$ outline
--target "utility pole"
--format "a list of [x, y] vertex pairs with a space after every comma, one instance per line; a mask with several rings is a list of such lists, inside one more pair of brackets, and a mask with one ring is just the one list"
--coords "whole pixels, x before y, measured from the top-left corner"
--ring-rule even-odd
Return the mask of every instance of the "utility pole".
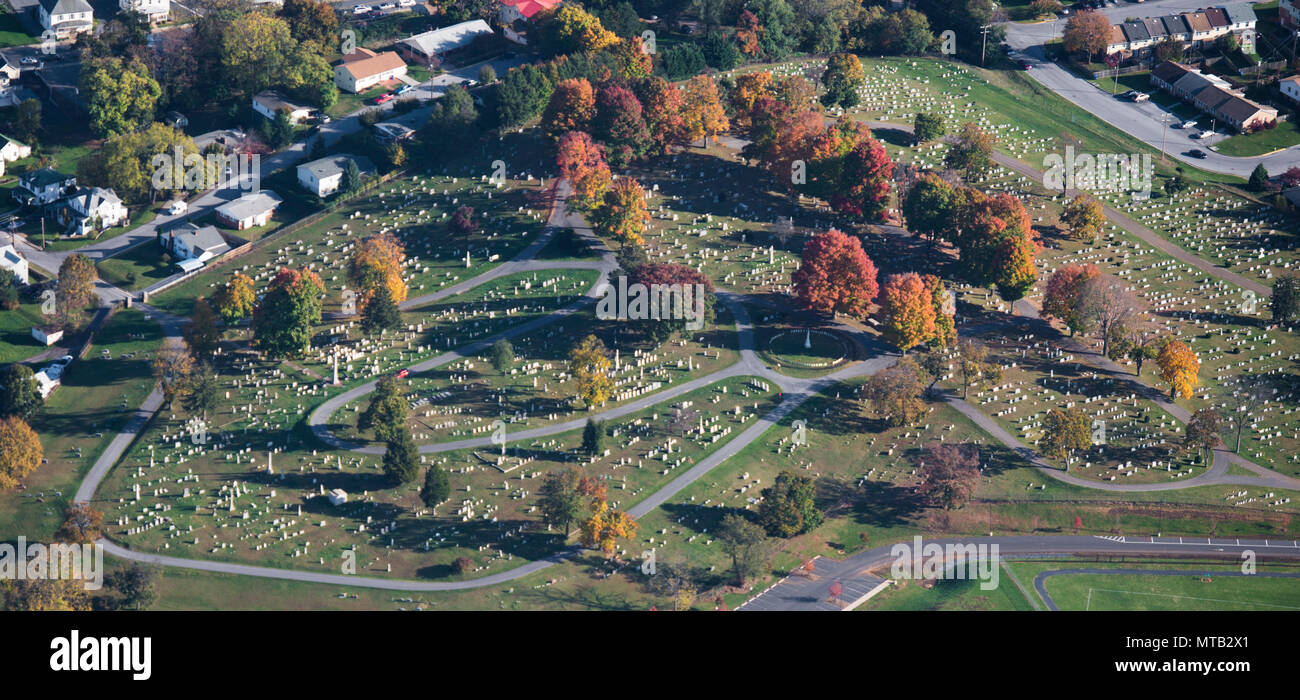
[[1162, 119], [1162, 132], [1161, 155], [1161, 163], [1162, 165], [1166, 164], [1165, 140], [1165, 136], [1167, 133], [1167, 129], [1171, 115], [1166, 114]]
[[981, 25], [982, 37], [981, 60], [981, 66], [985, 66], [985, 56], [987, 40], [987, 35], [989, 28], [993, 25]]

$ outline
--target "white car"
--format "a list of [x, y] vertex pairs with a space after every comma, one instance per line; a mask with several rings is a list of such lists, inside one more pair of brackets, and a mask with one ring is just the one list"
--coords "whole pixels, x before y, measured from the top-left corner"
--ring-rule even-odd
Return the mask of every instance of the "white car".
[[353, 10], [352, 10], [354, 14], [358, 15], [367, 13], [373, 10], [372, 6], [362, 4], [364, 5], [360, 5], [354, 6]]
[[416, 0], [398, 0], [397, 4], [400, 7], [411, 7], [416, 5]]
[[389, 11], [396, 9], [397, 7], [396, 3], [392, 2], [388, 2], [380, 5], [379, 8], [380, 10]]
[[1197, 138], [1203, 139], [1207, 139], [1213, 137], [1216, 133], [1212, 131], [1203, 131], [1198, 134]]
[[1194, 120], [1190, 120], [1181, 124], [1180, 127], [1184, 129], [1192, 129], [1197, 126], [1197, 122]]

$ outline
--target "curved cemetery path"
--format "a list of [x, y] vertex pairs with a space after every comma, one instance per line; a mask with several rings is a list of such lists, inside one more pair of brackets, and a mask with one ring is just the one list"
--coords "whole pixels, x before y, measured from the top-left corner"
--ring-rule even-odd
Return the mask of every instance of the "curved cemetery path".
[[[1039, 572], [1032, 584], [1050, 611], [1060, 610], [1053, 598], [1046, 590], [1045, 585], [1047, 579], [1057, 576], [1068, 575], [1127, 575], [1160, 576], [1237, 577], [1262, 578], [1300, 578], [1300, 573], [1276, 572], [1257, 572], [1247, 573], [1240, 571], [1204, 570], [1133, 569], [1132, 569], [1075, 568]], [[1296, 609], [1292, 607], [1240, 601], [1244, 603], [1283, 609]], [[1143, 593], [1147, 595], [1161, 595], [1159, 594]], [[1172, 595], [1168, 597], [1182, 597]]]
[[[735, 317], [741, 359], [730, 366], [591, 417], [618, 418], [729, 377], [758, 375], [783, 389], [782, 401], [732, 440], [627, 511], [636, 519], [654, 510], [715, 467], [741, 451], [810, 398], [842, 380], [871, 375], [893, 365], [899, 359], [878, 340], [859, 329], [836, 323], [834, 329], [849, 335], [867, 351], [868, 358], [818, 378], [795, 378], [772, 371], [755, 352], [752, 324], [743, 305], [745, 294], [719, 290], [718, 297]], [[410, 367], [413, 372], [424, 371], [478, 353], [497, 339], [517, 336], [571, 315], [595, 300], [595, 292], [616, 266], [612, 253], [592, 234], [582, 217], [566, 209], [567, 183], [560, 182], [555, 208], [542, 235], [508, 263], [446, 289], [405, 301], [403, 308], [413, 308], [446, 298], [508, 274], [555, 269], [596, 269], [601, 275], [584, 298], [545, 316]], [[424, 582], [329, 574], [191, 559], [136, 552], [101, 538], [107, 552], [125, 559], [197, 570], [347, 586], [412, 591], [455, 591], [497, 585], [541, 571], [582, 551], [577, 545], [519, 567], [477, 579], [455, 582]], [[980, 412], [954, 396], [949, 402], [1003, 444], [1024, 456], [1046, 475], [1071, 484], [1106, 491], [1171, 490], [1211, 484], [1238, 484], [1300, 488], [1300, 483], [1235, 456], [1217, 450], [1212, 468], [1199, 477], [1166, 484], [1106, 484], [1074, 477], [1050, 465]], [[77, 501], [89, 501], [98, 485], [161, 402], [161, 393], [154, 391], [125, 430], [110, 445], [78, 489]], [[325, 401], [307, 419], [317, 439], [335, 447], [372, 454], [382, 453], [383, 447], [358, 446], [331, 435], [326, 421], [339, 407], [374, 390], [373, 381]], [[1048, 538], [1034, 536], [990, 538], [1007, 546], [1042, 553], [1069, 554], [1117, 546], [1113, 541], [1090, 538]], [[602, 254], [599, 261], [547, 261], [534, 258], [561, 227], [570, 227]], [[508, 441], [527, 440], [581, 428], [587, 417], [565, 423], [514, 433]], [[423, 454], [490, 445], [489, 437], [419, 447]], [[1227, 465], [1231, 460], [1263, 475], [1264, 479], [1226, 476]], [[1008, 319], [999, 323], [971, 325], [961, 329], [964, 335], [1025, 319]], [[179, 336], [179, 320], [165, 315], [162, 321], [169, 337]], [[1155, 539], [1149, 551], [1164, 551]], [[857, 556], [869, 555], [883, 548], [876, 548]], [[823, 576], [825, 587], [832, 579]]]

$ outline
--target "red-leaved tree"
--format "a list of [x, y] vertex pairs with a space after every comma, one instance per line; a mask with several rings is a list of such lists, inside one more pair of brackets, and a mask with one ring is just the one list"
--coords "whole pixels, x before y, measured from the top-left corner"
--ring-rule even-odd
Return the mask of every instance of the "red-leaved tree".
[[795, 295], [802, 304], [811, 309], [860, 317], [865, 316], [878, 292], [877, 271], [874, 264], [866, 254], [857, 238], [831, 228], [808, 241], [804, 247], [800, 268], [792, 276]]

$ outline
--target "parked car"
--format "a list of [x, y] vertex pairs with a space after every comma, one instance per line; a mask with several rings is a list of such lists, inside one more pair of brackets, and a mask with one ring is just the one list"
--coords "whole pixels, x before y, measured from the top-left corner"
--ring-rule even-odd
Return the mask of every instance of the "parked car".
[[1141, 102], [1149, 100], [1149, 95], [1146, 93], [1137, 92], [1139, 93], [1134, 94], [1132, 98], [1134, 102]]
[[54, 364], [65, 367], [69, 364], [74, 360], [73, 356], [69, 355], [64, 355], [54, 362], [56, 363]]
[[401, 95], [405, 94], [409, 92], [413, 89], [413, 86], [406, 84], [396, 90], [395, 93], [397, 95]]
[[474, 86], [477, 82], [471, 79], [461, 80], [461, 86], [468, 88]]
[[372, 6], [362, 4], [353, 7], [353, 15], [360, 15], [371, 12], [374, 8], [370, 7]]
[[1204, 159], [1208, 156], [1203, 150], [1199, 149], [1191, 149], [1185, 153], [1190, 157], [1198, 159]]
[[398, 0], [398, 7], [411, 7], [416, 5], [416, 0]]
[[379, 5], [379, 9], [385, 11], [389, 11], [397, 9], [397, 4], [393, 2], [387, 2]]
[[40, 63], [40, 60], [33, 56], [26, 56], [21, 59], [20, 63], [23, 65], [35, 65]]
[[1202, 139], [1207, 139], [1213, 137], [1216, 133], [1212, 131], [1201, 131], [1196, 137]]
[[394, 99], [394, 93], [385, 93], [376, 97], [372, 99], [372, 104], [377, 105], [381, 105], [386, 103]]
[[1189, 120], [1184, 122], [1179, 126], [1184, 129], [1192, 129], [1197, 126], [1197, 122], [1194, 120]]

